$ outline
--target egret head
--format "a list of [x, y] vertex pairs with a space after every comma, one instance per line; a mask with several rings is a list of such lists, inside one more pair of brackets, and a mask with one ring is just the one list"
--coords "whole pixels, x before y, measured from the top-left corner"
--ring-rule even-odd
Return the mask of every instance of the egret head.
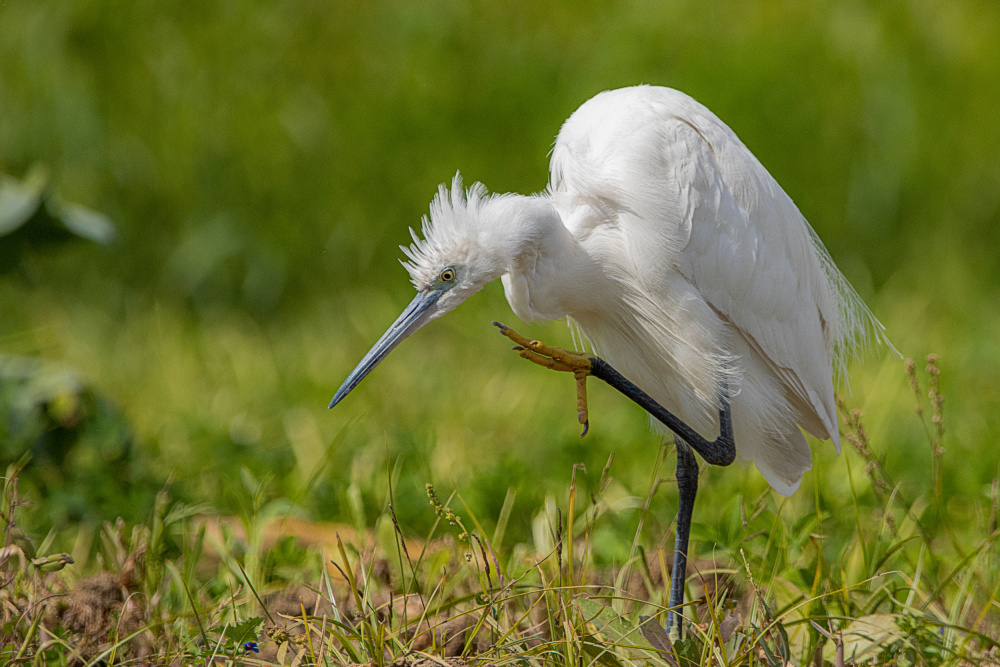
[[424, 217], [422, 224], [423, 240], [411, 229], [413, 245], [400, 247], [408, 259], [404, 263], [418, 294], [350, 374], [331, 401], [331, 409], [355, 387], [404, 339], [429, 322], [450, 311], [504, 273], [511, 262], [494, 241], [496, 237], [492, 216], [485, 214], [490, 204], [504, 197], [490, 197], [482, 184], [476, 183], [467, 192], [463, 191], [461, 176], [456, 174], [450, 191], [442, 185], [430, 206], [430, 217]]

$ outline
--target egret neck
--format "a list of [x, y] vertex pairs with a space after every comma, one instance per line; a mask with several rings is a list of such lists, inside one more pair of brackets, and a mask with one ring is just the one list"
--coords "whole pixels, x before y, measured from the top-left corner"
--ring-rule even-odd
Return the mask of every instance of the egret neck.
[[498, 224], [489, 226], [489, 234], [500, 238], [490, 238], [487, 247], [503, 248], [507, 253], [501, 278], [507, 300], [515, 314], [525, 322], [555, 320], [586, 310], [592, 305], [591, 301], [604, 290], [592, 290], [587, 287], [602, 279], [601, 267], [588, 255], [587, 249], [567, 227], [553, 200], [547, 196], [501, 195], [490, 200], [483, 214], [498, 220]]

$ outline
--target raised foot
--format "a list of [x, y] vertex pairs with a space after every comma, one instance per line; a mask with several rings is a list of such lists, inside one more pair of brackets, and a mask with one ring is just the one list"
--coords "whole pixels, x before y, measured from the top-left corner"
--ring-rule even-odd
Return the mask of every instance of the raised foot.
[[539, 341], [526, 338], [509, 327], [494, 320], [493, 324], [499, 328], [501, 333], [515, 343], [514, 350], [518, 352], [519, 356], [536, 364], [552, 370], [572, 373], [576, 379], [578, 420], [584, 427], [581, 437], [587, 434], [589, 427], [586, 387], [586, 378], [591, 375], [593, 366], [589, 356], [579, 352], [568, 351], [561, 348], [547, 345]]

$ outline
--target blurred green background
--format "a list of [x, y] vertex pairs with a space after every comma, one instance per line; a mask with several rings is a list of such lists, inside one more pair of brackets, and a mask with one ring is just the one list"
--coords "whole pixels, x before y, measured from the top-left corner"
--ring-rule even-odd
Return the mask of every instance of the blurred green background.
[[[327, 412], [326, 404], [347, 373], [411, 298], [412, 288], [397, 260], [438, 185], [459, 170], [495, 191], [538, 192], [547, 181], [547, 155], [560, 125], [580, 103], [602, 90], [640, 83], [675, 86], [704, 103], [730, 125], [792, 196], [905, 356], [939, 353], [946, 415], [945, 492], [964, 517], [981, 515], [1000, 464], [998, 401], [1000, 306], [1000, 13], [994, 0], [938, 2], [472, 2], [207, 0], [199, 2], [5, 0], [0, 6], [0, 171], [21, 180], [42, 164], [59, 196], [110, 216], [119, 232], [109, 247], [82, 242], [28, 255], [17, 270], [0, 277], [0, 352], [79, 379], [30, 408], [42, 431], [91, 424], [53, 469], [36, 455], [30, 485], [38, 527], [144, 516], [168, 477], [179, 497], [235, 512], [247, 501], [242, 468], [313, 518], [370, 523], [381, 509], [387, 486], [387, 452], [399, 472], [396, 507], [402, 523], [418, 531], [432, 522], [422, 485], [432, 480], [444, 495], [457, 488], [484, 522], [494, 521], [511, 487], [518, 493], [508, 535], [521, 540], [546, 494], [565, 494], [573, 463], [587, 464], [580, 484], [593, 491], [610, 451], [617, 452], [612, 474], [629, 493], [644, 494], [658, 444], [640, 410], [592, 382], [592, 434], [578, 439], [572, 381], [519, 362], [488, 322], [517, 323], [496, 284], [403, 345], [342, 406]], [[900, 360], [880, 352], [853, 365], [849, 406], [864, 408], [873, 446], [908, 489], [927, 488], [931, 453]], [[697, 518], [711, 522], [718, 500], [767, 489], [757, 471], [736, 467], [708, 471]], [[824, 493], [849, 495], [841, 461], [824, 442], [803, 488], [828, 475]], [[564, 323], [521, 329], [550, 343], [572, 345]], [[9, 462], [38, 439], [6, 430], [3, 457]], [[664, 486], [653, 505], [664, 524], [673, 516], [674, 490]], [[806, 508], [815, 500], [810, 489], [790, 501]], [[634, 532], [634, 518], [624, 517], [621, 534]]]

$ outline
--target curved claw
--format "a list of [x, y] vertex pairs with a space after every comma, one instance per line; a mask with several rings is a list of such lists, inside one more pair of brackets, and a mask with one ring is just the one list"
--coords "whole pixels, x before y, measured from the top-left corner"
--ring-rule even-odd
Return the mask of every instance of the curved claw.
[[513, 348], [522, 358], [552, 370], [574, 373], [577, 386], [577, 414], [579, 422], [583, 427], [582, 438], [589, 430], [586, 387], [586, 378], [592, 373], [593, 361], [583, 353], [571, 352], [545, 344], [525, 337], [497, 321], [491, 323], [500, 329], [500, 333], [516, 344]]

